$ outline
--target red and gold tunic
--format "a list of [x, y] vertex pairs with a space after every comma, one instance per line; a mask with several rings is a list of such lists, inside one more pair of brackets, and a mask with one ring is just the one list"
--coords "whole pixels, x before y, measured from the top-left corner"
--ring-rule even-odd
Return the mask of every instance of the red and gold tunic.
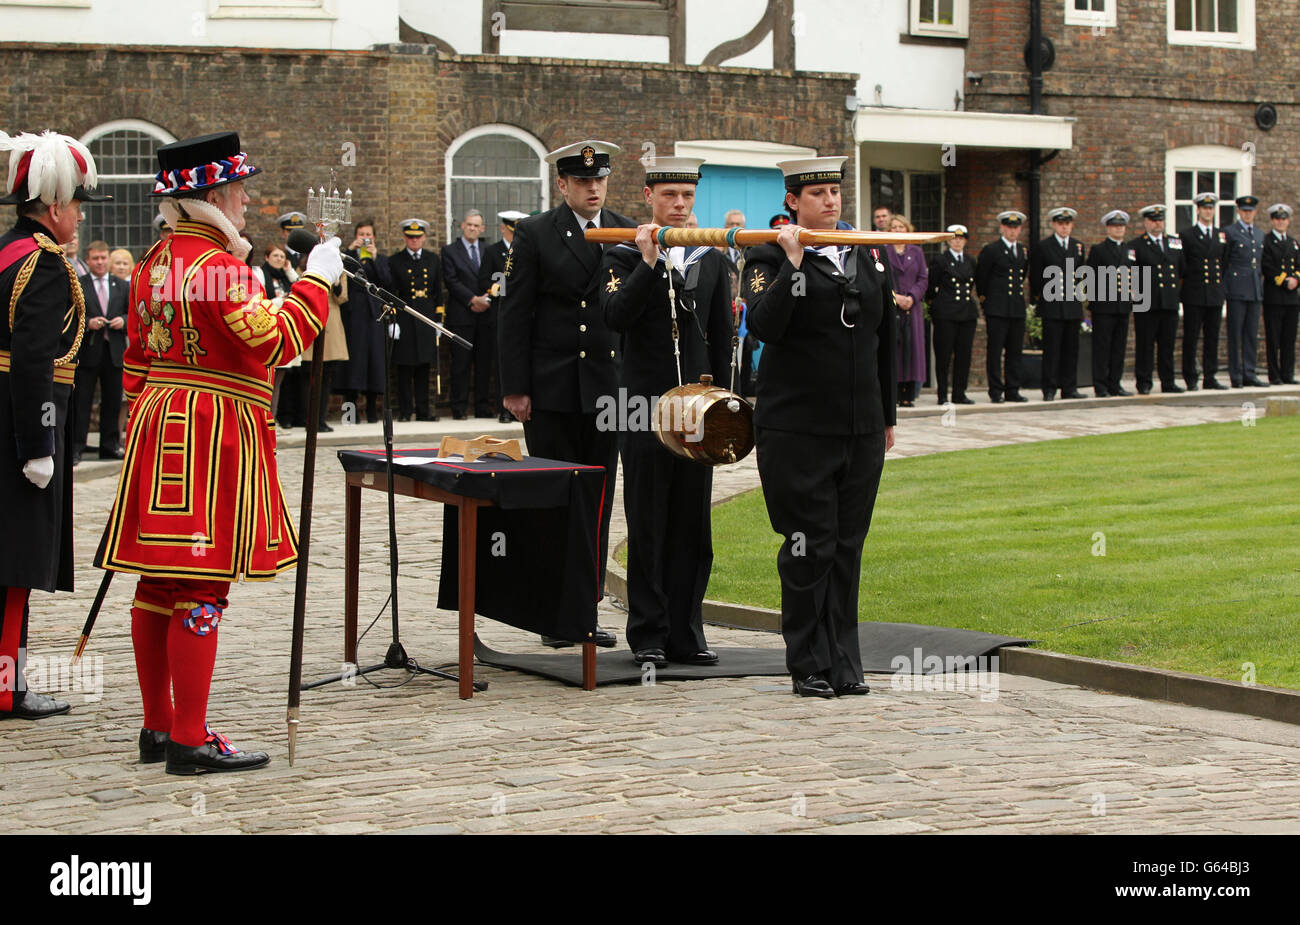
[[123, 382], [131, 410], [127, 448], [101, 567], [149, 576], [221, 580], [268, 580], [297, 562], [297, 541], [278, 476], [270, 405], [274, 367], [301, 353], [323, 329], [328, 313], [328, 284], [313, 274], [299, 280], [278, 309], [267, 299], [249, 267], [228, 252], [225, 235], [207, 223], [178, 221], [174, 234], [148, 251], [133, 272]]

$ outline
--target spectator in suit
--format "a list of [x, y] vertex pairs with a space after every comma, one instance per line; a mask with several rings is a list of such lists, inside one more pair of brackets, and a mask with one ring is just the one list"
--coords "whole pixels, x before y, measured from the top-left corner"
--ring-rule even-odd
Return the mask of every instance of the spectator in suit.
[[[1226, 267], [1227, 248], [1225, 231], [1215, 226], [1214, 219], [1218, 198], [1213, 192], [1203, 192], [1194, 197], [1198, 222], [1180, 234], [1184, 257], [1184, 274], [1181, 295], [1184, 317], [1182, 357], [1182, 374], [1188, 391], [1194, 391], [1202, 386], [1208, 390], [1224, 390], [1228, 388], [1216, 379], [1218, 356], [1219, 331], [1222, 318], [1224, 297], [1223, 278]], [[1197, 341], [1203, 346], [1201, 372], [1197, 370]]]
[[1089, 308], [1093, 323], [1093, 383], [1096, 397], [1127, 396], [1133, 394], [1121, 386], [1130, 317], [1133, 306], [1131, 277], [1136, 267], [1136, 254], [1123, 242], [1130, 216], [1126, 212], [1116, 209], [1102, 216], [1108, 238], [1093, 246], [1089, 252], [1088, 265], [1094, 272], [1094, 286], [1089, 298]]
[[[485, 315], [489, 317], [493, 326], [492, 353], [496, 353], [496, 324], [502, 298], [507, 266], [512, 251], [516, 222], [528, 217], [526, 213], [516, 210], [507, 210], [498, 213], [501, 239], [488, 246], [480, 270], [478, 286], [488, 299], [490, 306]], [[505, 407], [499, 396], [497, 410], [499, 423], [510, 423], [514, 420]], [[498, 369], [498, 394], [501, 374]]]
[[[892, 270], [894, 302], [899, 313], [898, 326], [900, 333], [898, 348], [899, 405], [903, 407], [913, 407], [926, 376], [927, 355], [923, 313], [923, 303], [930, 279], [924, 253], [917, 244], [891, 245], [886, 251]], [[900, 213], [892, 216], [888, 230], [894, 232], [912, 232], [914, 226]]]
[[1225, 230], [1227, 242], [1226, 264], [1227, 328], [1229, 377], [1233, 388], [1265, 386], [1256, 376], [1258, 330], [1263, 290], [1263, 282], [1260, 264], [1264, 240], [1263, 232], [1253, 226], [1259, 199], [1251, 195], [1244, 195], [1235, 200], [1239, 219]]
[[1045, 402], [1055, 400], [1059, 389], [1061, 399], [1084, 398], [1077, 388], [1077, 373], [1080, 327], [1083, 316], [1083, 304], [1075, 288], [1078, 275], [1087, 268], [1084, 244], [1071, 236], [1077, 211], [1067, 207], [1059, 207], [1048, 213], [1054, 233], [1039, 242], [1030, 255], [1030, 287], [1038, 316], [1042, 320], [1043, 342], [1042, 391]]
[[1298, 317], [1300, 306], [1300, 244], [1287, 234], [1292, 213], [1291, 207], [1278, 203], [1268, 207], [1273, 231], [1265, 239], [1261, 264], [1263, 275], [1263, 304], [1269, 384], [1295, 384], [1295, 355]]
[[1026, 324], [1026, 305], [1024, 288], [1029, 262], [1024, 246], [1017, 243], [1026, 215], [1013, 210], [998, 214], [1001, 238], [984, 246], [980, 253], [976, 270], [977, 290], [983, 302], [988, 340], [986, 363], [989, 396], [994, 403], [1028, 401], [1020, 392], [1020, 363]]
[[493, 413], [490, 389], [496, 340], [495, 318], [487, 314], [491, 306], [485, 290], [479, 288], [479, 275], [483, 260], [483, 245], [479, 240], [486, 227], [481, 211], [470, 209], [461, 223], [461, 237], [443, 246], [440, 254], [443, 280], [447, 290], [446, 319], [447, 328], [474, 344], [473, 351], [459, 349], [451, 351], [450, 401], [454, 420], [463, 420], [467, 418], [471, 370], [473, 366], [475, 417], [491, 417]]
[[74, 466], [85, 450], [96, 383], [101, 394], [99, 411], [100, 431], [99, 459], [113, 459], [123, 457], [117, 426], [122, 397], [122, 365], [126, 342], [125, 329], [129, 298], [129, 284], [109, 273], [110, 255], [107, 243], [95, 240], [87, 249], [87, 262], [90, 272], [79, 279], [86, 297], [86, 329], [78, 356], [78, 365], [75, 378]]
[[952, 399], [955, 404], [975, 404], [966, 394], [973, 343], [978, 317], [978, 306], [974, 289], [975, 261], [963, 253], [969, 239], [967, 226], [956, 224], [945, 229], [955, 236], [947, 242], [947, 248], [930, 262], [928, 295], [933, 323], [938, 404], [948, 402], [949, 392], [948, 367], [952, 364]]

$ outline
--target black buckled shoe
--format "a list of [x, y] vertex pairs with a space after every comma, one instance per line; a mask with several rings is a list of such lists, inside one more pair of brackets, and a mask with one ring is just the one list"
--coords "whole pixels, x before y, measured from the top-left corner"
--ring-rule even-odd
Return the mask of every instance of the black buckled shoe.
[[657, 648], [647, 648], [633, 651], [633, 659], [640, 665], [650, 664], [657, 668], [662, 668], [668, 666], [668, 659], [664, 650]]
[[6, 712], [0, 712], [0, 718], [38, 719], [68, 713], [71, 708], [70, 704], [33, 691], [29, 689], [19, 694], [15, 692], [13, 705], [11, 710]]
[[139, 737], [139, 751], [140, 763], [147, 764], [163, 762], [166, 757], [166, 746], [170, 740], [169, 733], [142, 728]]
[[225, 737], [208, 729], [208, 737], [204, 744], [196, 747], [185, 746], [170, 740], [166, 743], [166, 774], [189, 776], [205, 773], [230, 772], [250, 770], [269, 764], [269, 756], [263, 752], [245, 752], [238, 749]]
[[[617, 645], [617, 636], [613, 632], [597, 627], [590, 640], [596, 646], [604, 648], [611, 648]], [[577, 644], [573, 641], [543, 635], [541, 638], [542, 644], [552, 648], [561, 648], [570, 647]]]
[[836, 696], [835, 690], [821, 677], [814, 675], [803, 679], [792, 678], [793, 693], [802, 697], [811, 697], [832, 698]]
[[837, 687], [834, 690], [836, 696], [843, 696], [866, 695], [870, 693], [870, 688], [866, 683], [860, 682], [853, 682]]
[[719, 660], [719, 655], [714, 651], [709, 649], [705, 649], [697, 652], [681, 656], [675, 655], [670, 655], [669, 660], [676, 663], [683, 664], [701, 666], [707, 666], [716, 665]]

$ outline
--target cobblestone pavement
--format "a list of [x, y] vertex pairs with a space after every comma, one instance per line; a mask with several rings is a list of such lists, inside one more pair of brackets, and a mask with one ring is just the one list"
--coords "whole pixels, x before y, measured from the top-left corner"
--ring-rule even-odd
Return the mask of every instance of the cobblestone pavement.
[[[903, 690], [878, 677], [871, 697], [829, 701], [796, 699], [781, 679], [753, 678], [579, 690], [533, 677], [480, 667], [491, 688], [470, 701], [458, 701], [454, 685], [422, 678], [388, 689], [336, 685], [304, 694], [296, 767], [287, 764], [284, 710], [294, 581], [291, 572], [274, 583], [234, 587], [223, 629], [209, 718], [240, 745], [272, 753], [268, 770], [182, 779], [135, 762], [140, 712], [128, 631], [132, 582], [123, 575], [112, 585], [86, 663], [102, 671], [102, 700], [72, 691], [73, 714], [35, 723], [0, 723], [0, 831], [25, 833], [484, 832], [892, 832], [1300, 833], [1300, 726], [1116, 696], [1024, 677], [1000, 676], [994, 690]], [[1103, 408], [1059, 407], [1035, 414], [964, 408], [953, 421], [919, 409], [900, 424], [894, 456], [1240, 418], [1241, 397], [1227, 404], [1115, 401]], [[321, 448], [318, 466], [304, 676], [323, 677], [341, 669], [343, 490], [332, 449]], [[435, 665], [455, 659], [454, 614], [434, 610], [442, 515], [438, 505], [398, 498], [404, 644], [419, 662]], [[33, 595], [31, 665], [71, 652], [100, 575], [83, 564], [76, 594]], [[362, 626], [382, 608], [386, 594], [386, 535], [381, 494], [367, 492], [363, 534]], [[86, 469], [77, 486], [79, 561], [90, 562], [116, 482], [111, 465], [101, 477]], [[753, 458], [717, 473], [715, 496], [725, 498], [758, 483]], [[480, 620], [484, 639], [497, 648], [538, 651], [534, 636]], [[714, 645], [781, 646], [779, 636], [709, 628]], [[281, 469], [294, 512], [301, 476], [301, 450], [283, 446]], [[386, 613], [362, 643], [362, 663], [381, 661], [389, 636]], [[408, 447], [437, 443], [405, 424], [398, 439]], [[606, 602], [600, 622], [621, 630], [622, 612]], [[357, 427], [358, 444], [378, 446], [377, 429]], [[402, 679], [391, 671], [370, 676], [388, 686]], [[622, 537], [621, 504], [616, 504], [615, 539]]]

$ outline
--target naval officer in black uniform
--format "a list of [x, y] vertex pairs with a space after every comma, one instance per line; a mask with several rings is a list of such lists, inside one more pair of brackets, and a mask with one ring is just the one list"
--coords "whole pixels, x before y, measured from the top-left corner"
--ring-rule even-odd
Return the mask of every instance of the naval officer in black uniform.
[[956, 404], [975, 404], [966, 394], [973, 344], [978, 318], [978, 305], [974, 292], [975, 261], [964, 253], [968, 240], [968, 229], [965, 225], [955, 224], [945, 229], [954, 235], [943, 252], [932, 258], [929, 264], [928, 296], [934, 332], [935, 368], [938, 405], [946, 404], [949, 394], [948, 368], [952, 365], [952, 401]]
[[[392, 354], [398, 387], [398, 420], [409, 420], [413, 411], [420, 421], [435, 421], [439, 418], [430, 408], [430, 371], [437, 358], [437, 331], [405, 314], [389, 328], [395, 337]], [[400, 226], [406, 245], [390, 256], [388, 262], [395, 294], [417, 311], [433, 320], [439, 320], [436, 311], [442, 292], [441, 261], [437, 252], [425, 246], [429, 225], [424, 219], [406, 219]]]
[[1265, 324], [1266, 352], [1270, 384], [1295, 384], [1295, 357], [1298, 316], [1300, 312], [1300, 243], [1287, 234], [1292, 214], [1291, 206], [1278, 203], [1268, 207], [1272, 230], [1265, 238], [1261, 262], [1263, 277], [1263, 309]]
[[[557, 168], [557, 186], [564, 201], [553, 209], [518, 222], [507, 268], [498, 326], [502, 394], [506, 409], [523, 423], [529, 455], [605, 467], [607, 475], [598, 545], [600, 584], [602, 588], [618, 459], [618, 433], [597, 428], [598, 398], [617, 395], [619, 338], [607, 328], [600, 306], [598, 272], [603, 248], [584, 239], [585, 228], [636, 227], [634, 222], [603, 207], [610, 173], [610, 155], [621, 150], [613, 144], [594, 140], [569, 145], [551, 152], [545, 159]], [[615, 635], [600, 629], [592, 641], [607, 648], [616, 644]], [[569, 645], [570, 641], [546, 640], [549, 645]]]
[[1087, 268], [1084, 244], [1071, 236], [1077, 211], [1068, 207], [1059, 207], [1048, 212], [1053, 233], [1040, 241], [1033, 249], [1030, 259], [1030, 288], [1038, 315], [1042, 323], [1043, 359], [1041, 384], [1044, 401], [1054, 401], [1059, 390], [1061, 399], [1073, 399], [1086, 397], [1076, 389], [1080, 328], [1083, 317], [1083, 303], [1076, 287], [1079, 275]]
[[[606, 250], [599, 275], [601, 303], [609, 329], [623, 334], [624, 352], [621, 384], [627, 391], [627, 406], [642, 405], [653, 410], [658, 396], [710, 374], [719, 386], [727, 386], [733, 333], [729, 268], [725, 255], [713, 246], [659, 248], [652, 237], [661, 226], [683, 227], [693, 208], [702, 159], [683, 157], [657, 157], [647, 168], [643, 193], [653, 216], [651, 223], [639, 226], [635, 245], [621, 244]], [[627, 641], [638, 663], [715, 664], [719, 656], [708, 648], [702, 624], [702, 605], [713, 559], [710, 516], [712, 467], [682, 458], [665, 449], [651, 429], [637, 425], [629, 417], [623, 438], [623, 494], [629, 539], [627, 570], [628, 608]], [[671, 306], [668, 262], [671, 266], [673, 302]]]
[[[1180, 233], [1184, 259], [1184, 274], [1181, 295], [1184, 316], [1182, 358], [1182, 373], [1187, 390], [1194, 391], [1203, 385], [1204, 389], [1225, 390], [1229, 387], [1216, 380], [1219, 334], [1223, 312], [1224, 294], [1223, 279], [1226, 266], [1226, 233], [1214, 223], [1218, 198], [1213, 192], [1203, 192], [1193, 197], [1197, 213], [1197, 222]], [[1197, 368], [1197, 342], [1201, 343], [1203, 360], [1199, 374]]]
[[749, 249], [741, 288], [748, 299], [749, 324], [765, 345], [758, 381], [755, 426], [758, 466], [770, 523], [784, 538], [777, 562], [782, 588], [782, 628], [795, 694], [823, 697], [866, 693], [858, 640], [858, 596], [861, 559], [886, 452], [892, 446], [896, 411], [896, 316], [889, 262], [882, 246], [804, 248], [798, 241], [799, 230], [833, 230], [840, 216], [843, 157], [783, 161], [787, 208], [794, 222], [782, 228], [777, 242]]
[[1105, 214], [1102, 219], [1107, 235], [1106, 239], [1091, 247], [1087, 263], [1093, 271], [1093, 289], [1089, 294], [1089, 308], [1093, 324], [1093, 385], [1096, 397], [1127, 396], [1133, 394], [1121, 386], [1128, 335], [1129, 319], [1133, 309], [1132, 278], [1136, 268], [1136, 253], [1123, 242], [1130, 216], [1122, 210], [1116, 209]]
[[[516, 210], [507, 210], [496, 213], [500, 224], [501, 239], [487, 246], [480, 268], [478, 284], [481, 291], [485, 293], [489, 306], [487, 314], [490, 318], [493, 334], [491, 349], [498, 354], [498, 339], [495, 332], [499, 313], [507, 260], [511, 254], [515, 228], [518, 221], [528, 217], [526, 213]], [[511, 423], [514, 419], [505, 409], [502, 399], [504, 394], [500, 391], [501, 373], [497, 369], [497, 410], [499, 423]]]
[[1146, 311], [1134, 311], [1135, 346], [1135, 370], [1138, 393], [1149, 394], [1153, 386], [1153, 364], [1161, 384], [1161, 392], [1180, 393], [1186, 391], [1175, 382], [1174, 344], [1177, 334], [1181, 281], [1185, 273], [1181, 239], [1165, 234], [1165, 210], [1163, 205], [1153, 204], [1138, 210], [1144, 221], [1145, 234], [1133, 240], [1129, 245], [1136, 253], [1139, 272], [1151, 274], [1144, 301], [1149, 305]]
[[1026, 324], [1026, 303], [1024, 289], [1029, 262], [1025, 247], [1017, 242], [1021, 228], [1026, 219], [1022, 212], [1011, 210], [998, 214], [1001, 238], [985, 246], [980, 252], [976, 272], [977, 291], [983, 302], [988, 340], [986, 363], [989, 396], [994, 403], [1028, 401], [1020, 392], [1020, 363]]

